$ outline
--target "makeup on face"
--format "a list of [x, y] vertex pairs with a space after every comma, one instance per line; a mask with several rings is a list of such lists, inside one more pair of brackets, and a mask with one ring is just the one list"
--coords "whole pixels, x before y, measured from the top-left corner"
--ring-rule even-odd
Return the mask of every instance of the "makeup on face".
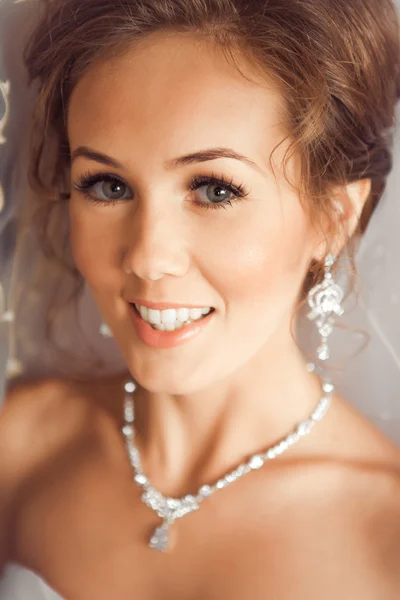
[[[177, 384], [196, 377], [190, 386], [205, 385], [206, 381], [228, 376], [255, 356], [281, 331], [289, 338], [292, 310], [303, 281], [314, 240], [309, 222], [295, 188], [285, 181], [278, 169], [269, 169], [269, 155], [286, 135], [280, 126], [282, 98], [279, 90], [249, 81], [205, 44], [203, 52], [187, 38], [159, 37], [153, 43], [132, 49], [131, 54], [117, 57], [87, 72], [73, 92], [69, 113], [69, 134], [73, 160], [72, 171], [73, 190], [70, 205], [71, 241], [76, 264], [93, 293], [96, 302], [132, 372], [141, 383], [179, 391]], [[284, 146], [274, 155], [279, 165]]]
[[143, 343], [152, 348], [171, 348], [184, 344], [200, 334], [210, 323], [214, 316], [215, 310], [209, 307], [195, 308], [182, 307], [177, 309], [173, 308], [169, 308], [162, 310], [156, 309], [152, 309], [142, 305], [130, 304], [132, 320], [136, 333]]

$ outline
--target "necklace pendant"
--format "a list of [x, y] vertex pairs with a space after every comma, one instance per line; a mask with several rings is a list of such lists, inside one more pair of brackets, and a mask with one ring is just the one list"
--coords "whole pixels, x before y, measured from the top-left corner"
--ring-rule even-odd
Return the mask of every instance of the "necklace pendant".
[[160, 552], [166, 552], [171, 549], [170, 542], [170, 533], [169, 529], [171, 522], [165, 520], [161, 526], [156, 528], [151, 538], [149, 543], [149, 547]]

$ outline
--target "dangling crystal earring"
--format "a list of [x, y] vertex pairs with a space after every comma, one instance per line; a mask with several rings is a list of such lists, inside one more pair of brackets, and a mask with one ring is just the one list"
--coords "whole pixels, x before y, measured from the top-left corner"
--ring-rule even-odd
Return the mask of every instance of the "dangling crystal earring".
[[106, 338], [112, 338], [113, 336], [113, 335], [108, 325], [104, 323], [102, 323], [99, 329], [101, 335]]
[[324, 361], [328, 360], [330, 356], [328, 344], [328, 338], [334, 329], [335, 316], [343, 316], [344, 310], [341, 304], [344, 298], [344, 291], [342, 287], [334, 281], [331, 269], [336, 261], [335, 257], [330, 253], [326, 258], [324, 263], [325, 271], [324, 278], [322, 282], [311, 289], [308, 295], [308, 301], [311, 311], [307, 316], [312, 321], [316, 320], [316, 324], [321, 340], [321, 344], [317, 349], [317, 353], [319, 360]]

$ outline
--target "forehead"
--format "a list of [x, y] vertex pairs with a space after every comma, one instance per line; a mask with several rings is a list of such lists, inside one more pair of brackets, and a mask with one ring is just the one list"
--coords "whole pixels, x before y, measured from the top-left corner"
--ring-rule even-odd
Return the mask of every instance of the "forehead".
[[112, 155], [121, 156], [128, 152], [156, 160], [156, 155], [163, 158], [212, 146], [230, 146], [265, 161], [269, 151], [281, 140], [284, 132], [282, 121], [284, 100], [275, 85], [265, 76], [261, 77], [252, 66], [243, 59], [238, 65], [243, 74], [209, 42], [185, 35], [171, 34], [152, 34], [129, 48], [121, 55], [98, 63], [86, 72], [73, 91], [69, 108], [68, 129], [71, 146], [88, 145]]

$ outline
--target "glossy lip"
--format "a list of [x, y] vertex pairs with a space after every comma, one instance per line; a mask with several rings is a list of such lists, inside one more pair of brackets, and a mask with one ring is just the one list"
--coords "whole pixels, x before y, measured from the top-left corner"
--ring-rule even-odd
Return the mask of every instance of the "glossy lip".
[[141, 318], [134, 306], [130, 303], [129, 308], [135, 330], [141, 341], [150, 347], [161, 349], [173, 348], [183, 344], [196, 337], [207, 327], [215, 313], [214, 311], [197, 321], [178, 330], [172, 331], [159, 331], [154, 329], [145, 321]]
[[130, 299], [126, 302], [151, 309], [156, 310], [164, 310], [173, 309], [177, 310], [181, 308], [190, 308], [188, 309], [197, 308], [213, 308], [212, 306], [205, 304], [196, 304], [196, 305], [188, 303], [187, 304], [181, 303], [157, 302], [153, 302], [144, 300], [136, 299]]

